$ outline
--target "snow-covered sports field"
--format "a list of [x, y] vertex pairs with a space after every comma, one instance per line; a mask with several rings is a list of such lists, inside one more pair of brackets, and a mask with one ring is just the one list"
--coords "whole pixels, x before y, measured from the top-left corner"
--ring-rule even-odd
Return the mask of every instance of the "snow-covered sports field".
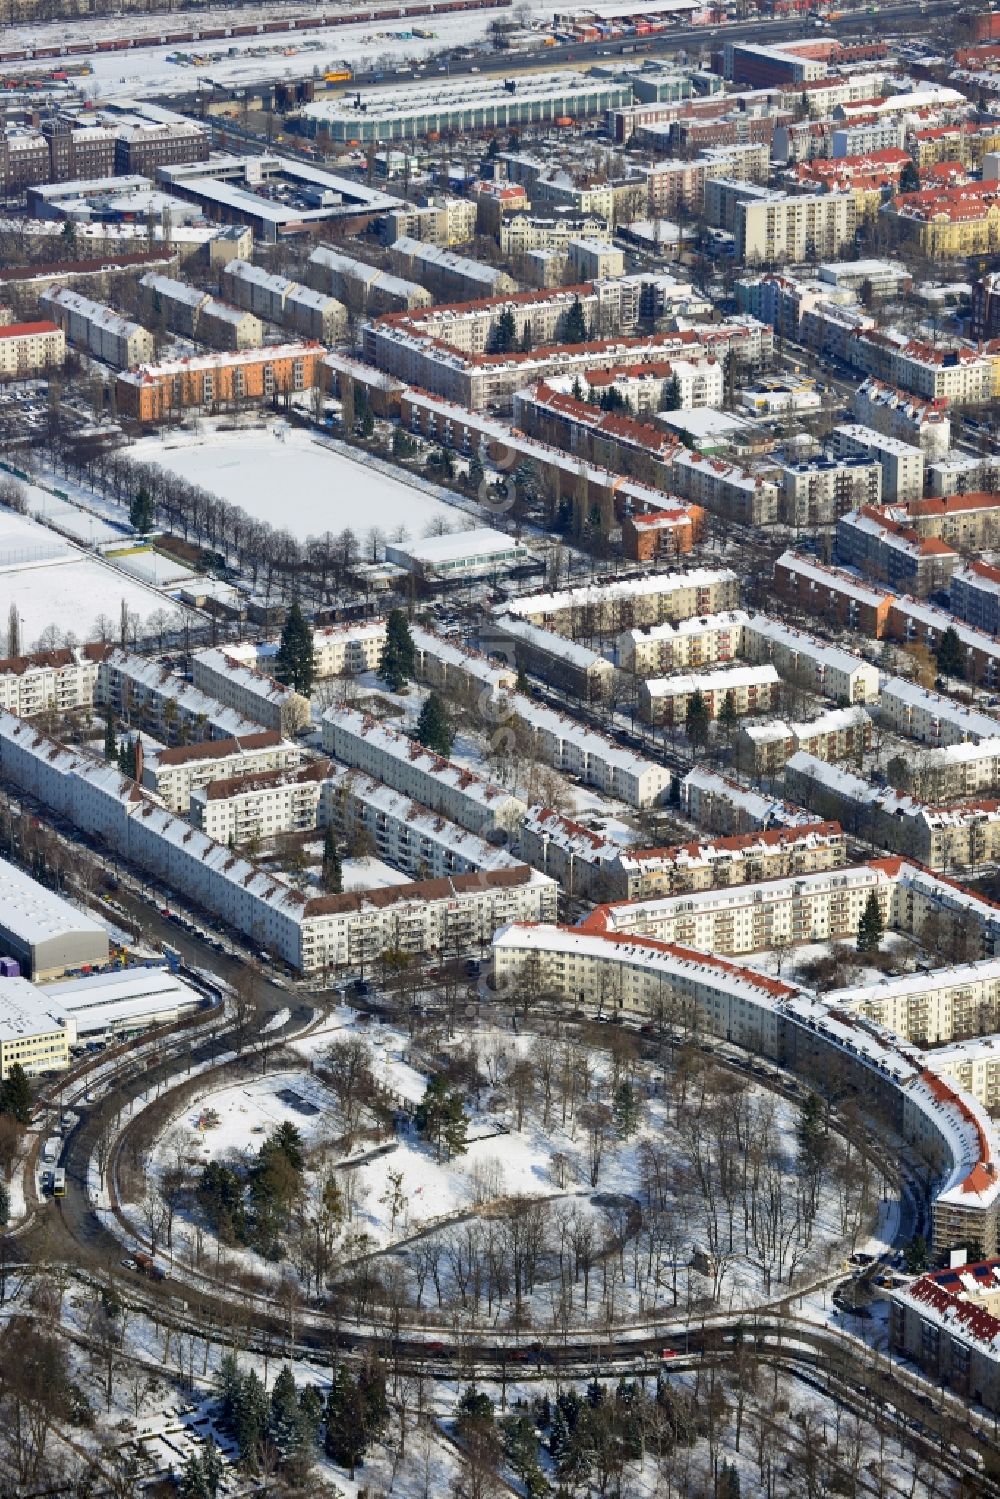
[[50, 626], [55, 628], [58, 639], [45, 638], [44, 645], [61, 644], [69, 634], [79, 643], [118, 634], [123, 600], [130, 614], [138, 616], [140, 633], [152, 617], [167, 615], [175, 627], [188, 611], [168, 597], [89, 553], [78, 548], [27, 517], [0, 508], [0, 642], [5, 646], [10, 606], [16, 606], [20, 619], [20, 648], [32, 649]]
[[130, 451], [135, 460], [153, 462], [244, 509], [249, 514], [302, 540], [351, 528], [361, 541], [374, 528], [390, 540], [420, 538], [440, 523], [450, 530], [465, 530], [473, 524], [472, 516], [436, 497], [431, 487], [421, 489], [370, 466], [362, 452], [356, 458], [317, 440], [304, 431], [282, 425], [262, 430], [175, 435], [140, 440]]

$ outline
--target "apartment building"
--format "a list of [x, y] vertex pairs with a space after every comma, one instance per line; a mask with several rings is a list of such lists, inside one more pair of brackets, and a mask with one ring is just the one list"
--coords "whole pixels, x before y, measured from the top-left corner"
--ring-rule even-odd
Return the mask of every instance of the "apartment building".
[[342, 845], [350, 851], [369, 850], [379, 859], [417, 879], [438, 879], [460, 874], [516, 868], [519, 862], [510, 852], [445, 819], [405, 795], [354, 769], [330, 765], [322, 786], [319, 813], [320, 827], [333, 826]]
[[[851, 455], [837, 459], [824, 458], [780, 464], [782, 519], [788, 524], [805, 528], [831, 524], [850, 510], [879, 503], [882, 491], [882, 471], [879, 463], [867, 461], [867, 457]], [[911, 449], [916, 459], [922, 463], [919, 453]]]
[[995, 182], [970, 182], [954, 187], [933, 185], [915, 192], [900, 194], [881, 210], [893, 220], [901, 233], [924, 254], [932, 258], [947, 259], [988, 254], [1000, 229], [1000, 190]]
[[872, 586], [856, 575], [821, 563], [787, 550], [775, 561], [773, 585], [777, 597], [809, 614], [861, 633], [873, 639], [881, 639], [886, 633], [892, 594]]
[[840, 457], [872, 460], [881, 466], [881, 495], [877, 498], [869, 497], [848, 508], [860, 508], [861, 504], [877, 504], [882, 497], [887, 501], [905, 504], [922, 498], [924, 491], [924, 455], [920, 449], [901, 439], [888, 436], [860, 424], [835, 426], [831, 435], [833, 451]]
[[580, 317], [595, 339], [612, 335], [633, 335], [641, 315], [642, 294], [647, 278], [636, 276], [605, 283], [584, 282], [554, 290], [541, 290], [494, 296], [480, 296], [477, 300], [447, 304], [437, 303], [431, 308], [381, 317], [376, 328], [364, 330], [366, 358], [376, 353], [379, 338], [387, 330], [399, 330], [415, 337], [436, 340], [464, 354], [485, 354], [495, 341], [501, 318], [513, 321], [513, 344], [518, 349], [527, 342], [531, 348], [564, 342], [567, 320]]
[[608, 1018], [623, 1014], [662, 1014], [692, 1029], [714, 1031], [769, 1057], [778, 1055], [776, 999], [795, 995], [794, 987], [704, 953], [647, 939], [613, 940], [603, 934], [565, 927], [513, 928], [498, 930], [493, 945], [494, 971], [499, 990], [512, 993], [531, 983], [541, 992], [556, 995], [575, 1005], [585, 1004]]
[[942, 746], [983, 743], [1000, 736], [1000, 720], [966, 707], [954, 700], [905, 678], [893, 677], [884, 682], [878, 700], [879, 717], [896, 732], [932, 746]]
[[0, 773], [7, 782], [21, 787], [89, 836], [101, 837], [122, 857], [249, 938], [262, 953], [274, 953], [303, 975], [327, 974], [341, 966], [369, 962], [388, 947], [427, 954], [475, 950], [490, 940], [494, 929], [512, 921], [550, 920], [555, 916], [556, 883], [524, 866], [460, 875], [361, 894], [308, 898], [154, 803], [135, 784], [112, 767], [72, 752], [12, 715], [0, 714]]
[[886, 582], [890, 588], [924, 597], [948, 586], [953, 572], [959, 561], [958, 552], [936, 537], [921, 537], [913, 528], [894, 519], [886, 512], [871, 506], [865, 506], [839, 518], [837, 523], [836, 550], [838, 561], [856, 567], [869, 577]]
[[763, 724], [741, 725], [736, 738], [736, 759], [741, 768], [759, 774], [773, 775], [780, 771], [791, 756], [801, 750], [825, 761], [856, 760], [872, 746], [872, 720], [862, 706], [833, 709], [807, 722], [788, 722], [781, 720]]
[[165, 744], [172, 745], [207, 739], [230, 739], [256, 733], [260, 725], [191, 684], [154, 659], [139, 657], [119, 648], [107, 652], [100, 663], [95, 702], [97, 706], [109, 706], [127, 723], [145, 727]]
[[312, 252], [307, 263], [306, 275], [314, 289], [331, 294], [353, 313], [374, 316], [432, 306], [435, 299], [427, 287], [394, 275], [327, 246], [319, 246]]
[[673, 487], [678, 494], [723, 517], [744, 525], [767, 525], [779, 521], [781, 491], [773, 468], [757, 472], [684, 448], [678, 448], [673, 452], [670, 472]]
[[891, 925], [894, 879], [874, 862], [796, 875], [792, 877], [674, 895], [656, 896], [598, 907], [582, 924], [584, 929], [614, 934], [623, 939], [638, 936], [695, 948], [703, 952], [731, 956], [805, 943], [856, 938], [859, 922], [871, 893], [876, 894], [886, 925]]
[[65, 648], [0, 660], [0, 708], [24, 718], [49, 710], [64, 713], [94, 705], [100, 661], [105, 648], [96, 644], [82, 647]]
[[53, 321], [40, 320], [26, 323], [12, 323], [0, 327], [0, 378], [18, 378], [62, 367], [65, 361], [66, 347], [65, 334]]
[[785, 789], [818, 816], [838, 819], [847, 831], [875, 840], [901, 857], [915, 859], [931, 870], [973, 870], [995, 859], [1000, 851], [1000, 802], [990, 798], [947, 808], [873, 786], [867, 781], [801, 751], [790, 757], [785, 767]]
[[686, 671], [733, 660], [742, 650], [743, 630], [750, 617], [747, 613], [737, 610], [623, 631], [616, 640], [616, 658], [621, 671], [636, 676], [663, 676], [675, 671]]
[[509, 697], [507, 707], [524, 739], [528, 755], [633, 807], [639, 808], [656, 805], [666, 800], [670, 792], [671, 776], [666, 766], [645, 759], [598, 732], [588, 729], [577, 720], [561, 714], [520, 693]]
[[680, 780], [680, 804], [683, 814], [699, 827], [728, 836], [775, 827], [788, 828], [815, 822], [815, 818], [803, 809], [756, 790], [718, 772], [697, 766]]
[[444, 248], [466, 243], [475, 237], [478, 205], [470, 199], [443, 195], [432, 197], [422, 204], [403, 203], [386, 213], [380, 223], [380, 231], [384, 242], [390, 245], [404, 237], [420, 240]]
[[502, 296], [517, 290], [517, 283], [504, 271], [453, 251], [406, 236], [401, 236], [389, 247], [389, 259], [395, 273], [418, 281], [432, 292], [436, 300], [455, 301]]
[[677, 621], [737, 608], [741, 591], [738, 577], [734, 570], [697, 568], [684, 572], [662, 572], [629, 579], [611, 580], [553, 592], [523, 595], [506, 601], [505, 612], [573, 639], [601, 633], [617, 634], [626, 629]]
[[745, 659], [756, 662], [768, 661], [773, 663], [783, 678], [799, 687], [821, 694], [844, 704], [874, 702], [879, 698], [880, 682], [878, 667], [861, 657], [763, 614], [752, 614], [744, 627], [742, 649]]
[[823, 194], [792, 195], [775, 193], [753, 198], [744, 198], [736, 205], [734, 229], [736, 258], [744, 264], [780, 265], [824, 258], [836, 259], [853, 242], [858, 223], [857, 205], [853, 192], [831, 192]]
[[[997, 1305], [997, 1262], [994, 1245], [981, 1252], [990, 1257], [927, 1273], [905, 1287], [889, 1293], [889, 1347], [895, 1355], [912, 1359], [932, 1380], [993, 1412], [1000, 1411], [1000, 1363], [996, 1355], [1000, 1326]], [[956, 1244], [964, 1230], [964, 1223], [956, 1222], [953, 1229]]]
[[236, 847], [272, 838], [283, 833], [312, 831], [318, 826], [318, 811], [324, 781], [330, 770], [329, 762], [321, 760], [286, 769], [273, 769], [231, 779], [213, 780], [194, 788], [190, 794], [190, 818], [194, 826], [217, 842]]
[[324, 350], [321, 344], [312, 341], [268, 346], [232, 354], [220, 353], [148, 364], [119, 375], [115, 384], [118, 415], [141, 423], [162, 421], [177, 417], [182, 411], [239, 408], [246, 404], [271, 400], [277, 396], [311, 389], [322, 382]]
[[195, 688], [205, 692], [243, 716], [286, 737], [293, 737], [310, 723], [310, 701], [291, 688], [255, 669], [257, 657], [256, 647], [230, 646], [225, 648], [212, 648], [194, 653], [191, 658], [192, 678]]
[[567, 253], [570, 241], [577, 238], [586, 238], [610, 245], [613, 233], [612, 228], [605, 219], [594, 216], [579, 216], [563, 212], [550, 217], [541, 217], [527, 212], [507, 216], [499, 223], [497, 231], [500, 251], [505, 258], [523, 257], [536, 250]]
[[852, 396], [852, 410], [858, 422], [881, 433], [918, 447], [926, 460], [944, 457], [951, 447], [951, 424], [946, 404], [916, 400], [905, 392], [870, 377], [862, 383]]
[[378, 667], [385, 641], [386, 629], [385, 617], [370, 620], [320, 627], [313, 630], [312, 637], [315, 673], [318, 680], [336, 676], [355, 676]]
[[250, 312], [260, 319], [276, 323], [290, 331], [321, 342], [332, 342], [345, 337], [347, 329], [347, 311], [344, 305], [328, 294], [301, 285], [286, 277], [268, 272], [241, 259], [233, 259], [223, 267], [220, 278], [223, 292], [236, 307]]
[[711, 720], [717, 719], [728, 698], [737, 714], [767, 713], [777, 707], [780, 696], [780, 678], [774, 667], [768, 664], [730, 666], [699, 674], [692, 673], [647, 679], [639, 684], [638, 701], [640, 716], [648, 723], [684, 726], [692, 699], [699, 694]]
[[155, 747], [144, 751], [140, 783], [157, 796], [171, 812], [187, 815], [192, 792], [213, 782], [233, 782], [245, 777], [257, 777], [270, 772], [285, 772], [302, 764], [303, 752], [300, 747], [285, 740], [275, 731], [255, 729], [249, 733], [234, 737], [208, 740], [171, 747]]
[[466, 703], [497, 703], [501, 697], [515, 692], [518, 672], [514, 661], [501, 663], [469, 648], [461, 647], [416, 624], [409, 627], [414, 647], [414, 673], [417, 680]]
[[710, 355], [693, 359], [674, 358], [665, 361], [590, 372], [580, 382], [584, 397], [590, 399], [603, 396], [612, 386], [636, 415], [654, 414], [662, 409], [665, 398], [669, 395], [677, 403], [675, 410], [690, 410], [702, 407], [721, 407], [725, 396], [723, 363]]
[[626, 515], [622, 521], [622, 543], [624, 555], [631, 560], [654, 564], [662, 560], [675, 560], [690, 550], [701, 530], [700, 508], [685, 504], [675, 508], [658, 510], [640, 515]]
[[[829, 993], [827, 1002], [854, 1011], [919, 1047], [938, 1046], [987, 1030], [995, 1032], [1000, 1021], [1000, 962], [995, 956], [982, 960], [952, 965], [932, 971], [886, 977], [884, 982]], [[957, 1076], [959, 1048], [955, 1048], [942, 1067], [940, 1055], [935, 1053], [933, 1064], [978, 1098], [971, 1076]]]
[[158, 167], [209, 159], [211, 144], [210, 133], [198, 122], [176, 118], [165, 122], [133, 120], [115, 129], [114, 148], [114, 170], [119, 175], [140, 175], [155, 177]]
[[995, 636], [1000, 635], [1000, 569], [989, 563], [976, 559], [965, 565], [958, 567], [952, 575], [949, 599], [951, 610], [959, 619], [979, 630]]
[[919, 536], [937, 538], [951, 546], [972, 550], [995, 547], [1000, 541], [1000, 493], [974, 491], [966, 493], [935, 495], [913, 501], [907, 508], [909, 524]]
[[519, 824], [527, 805], [504, 789], [423, 748], [419, 743], [351, 708], [330, 707], [323, 716], [323, 748], [336, 759], [359, 770], [405, 794], [435, 812], [481, 836], [496, 832], [510, 832]]
[[111, 308], [66, 288], [53, 288], [40, 294], [39, 305], [62, 329], [68, 341], [98, 359], [120, 369], [127, 369], [154, 358], [155, 342], [152, 334], [143, 326], [120, 315]]
[[945, 632], [952, 629], [957, 636], [962, 654], [963, 677], [968, 682], [994, 688], [1000, 681], [1000, 641], [995, 637], [961, 622], [955, 615], [919, 599], [904, 597], [895, 599], [890, 604], [886, 633], [890, 638], [925, 645], [933, 654]]
[[914, 793], [936, 803], [946, 802], [958, 798], [995, 796], [1000, 790], [1000, 735], [979, 741], [947, 744], [926, 750], [909, 765], [910, 781]]
[[596, 901], [644, 899], [648, 897], [719, 888], [841, 867], [846, 860], [846, 843], [836, 823], [815, 823], [795, 829], [778, 828], [728, 837], [711, 838], [663, 848], [634, 848], [612, 843], [547, 809], [531, 809], [522, 828], [519, 847], [529, 862], [559, 878], [563, 886]]
[[578, 642], [507, 614], [502, 609], [495, 612], [489, 623], [481, 629], [480, 643], [491, 655], [498, 647], [528, 673], [536, 676], [585, 702], [605, 701], [612, 694], [616, 673], [612, 662], [601, 654]]

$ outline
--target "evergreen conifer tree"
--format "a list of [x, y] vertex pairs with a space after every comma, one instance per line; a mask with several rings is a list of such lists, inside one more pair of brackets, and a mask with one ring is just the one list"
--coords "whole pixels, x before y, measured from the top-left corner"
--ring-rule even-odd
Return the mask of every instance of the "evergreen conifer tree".
[[401, 609], [390, 610], [387, 620], [386, 635], [379, 662], [378, 675], [391, 692], [401, 692], [414, 676], [415, 651], [406, 616]]
[[955, 628], [950, 625], [942, 634], [935, 653], [939, 671], [942, 675], [958, 678], [964, 676], [964, 666], [961, 642]]
[[283, 628], [278, 652], [275, 661], [275, 675], [278, 681], [306, 697], [310, 695], [315, 678], [315, 662], [312, 632], [305, 619], [298, 601], [293, 601]]
[[432, 692], [426, 700], [421, 710], [416, 729], [416, 737], [421, 744], [444, 758], [448, 758], [451, 752], [454, 736], [444, 704], [436, 692]]
[[11, 1115], [22, 1125], [26, 1125], [30, 1122], [32, 1110], [31, 1092], [27, 1077], [20, 1062], [14, 1062], [11, 1066], [7, 1077], [0, 1085], [0, 1113]]
[[688, 700], [685, 725], [688, 738], [693, 746], [701, 747], [707, 742], [709, 730], [709, 711], [704, 697], [700, 690], [696, 690]]
[[580, 300], [577, 296], [566, 314], [563, 342], [570, 344], [586, 342], [588, 333], [585, 314]]
[[140, 487], [130, 505], [129, 519], [132, 526], [137, 532], [144, 534], [152, 529], [154, 518], [154, 507], [150, 496], [144, 487]]
[[877, 952], [884, 932], [884, 922], [877, 894], [873, 891], [869, 894], [858, 925], [857, 947], [859, 952], [866, 953]]
[[117, 744], [113, 710], [109, 704], [105, 717], [104, 750], [105, 760], [114, 761], [117, 757]]
[[343, 890], [343, 877], [341, 860], [337, 846], [335, 833], [333, 827], [328, 825], [324, 837], [324, 841], [321, 876], [323, 888], [329, 894], [340, 894]]

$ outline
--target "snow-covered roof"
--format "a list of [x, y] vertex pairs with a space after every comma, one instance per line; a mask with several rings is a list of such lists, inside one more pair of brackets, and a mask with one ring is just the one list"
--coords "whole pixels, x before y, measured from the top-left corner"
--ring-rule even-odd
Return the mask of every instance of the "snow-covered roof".
[[527, 616], [556, 613], [575, 608], [583, 608], [645, 596], [658, 596], [694, 588], [704, 588], [723, 583], [738, 583], [737, 574], [731, 569], [694, 568], [686, 572], [663, 573], [649, 572], [637, 577], [611, 580], [554, 592], [525, 595], [507, 600], [502, 607], [505, 613]]
[[883, 681], [880, 696], [882, 701], [893, 701], [907, 708], [924, 710], [943, 722], [947, 722], [962, 732], [972, 742], [1000, 737], [1000, 721], [986, 714], [969, 708], [912, 680], [896, 676]]
[[0, 928], [29, 947], [71, 932], [90, 933], [98, 937], [106, 937], [106, 929], [97, 921], [14, 865], [0, 859]]
[[777, 686], [781, 680], [773, 665], [767, 663], [758, 665], [746, 665], [723, 667], [714, 671], [698, 674], [679, 674], [664, 678], [654, 678], [646, 681], [645, 688], [651, 698], [655, 699], [696, 693], [712, 693], [753, 686]]
[[585, 672], [603, 672], [610, 676], [614, 669], [612, 663], [601, 654], [580, 643], [504, 613], [494, 613], [492, 627], [503, 634], [521, 642], [540, 652], [563, 660], [568, 664]]

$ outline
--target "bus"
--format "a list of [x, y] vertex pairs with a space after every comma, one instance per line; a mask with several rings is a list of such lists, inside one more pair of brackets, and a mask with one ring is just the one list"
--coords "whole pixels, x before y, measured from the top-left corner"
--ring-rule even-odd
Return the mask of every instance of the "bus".
[[64, 1168], [58, 1168], [54, 1171], [53, 1180], [53, 1196], [58, 1198], [66, 1196], [66, 1174]]

